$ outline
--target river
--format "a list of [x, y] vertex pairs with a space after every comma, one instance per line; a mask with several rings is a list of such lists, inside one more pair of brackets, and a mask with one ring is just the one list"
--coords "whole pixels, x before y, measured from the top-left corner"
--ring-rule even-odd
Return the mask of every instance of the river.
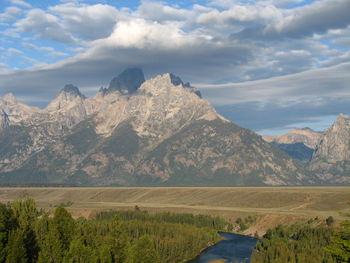
[[203, 263], [218, 262], [233, 263], [240, 262], [246, 263], [250, 262], [250, 258], [254, 248], [258, 239], [253, 237], [242, 235], [223, 232], [219, 232], [220, 235], [226, 239], [220, 241], [214, 245], [207, 248], [198, 256], [193, 260], [187, 262], [190, 263]]

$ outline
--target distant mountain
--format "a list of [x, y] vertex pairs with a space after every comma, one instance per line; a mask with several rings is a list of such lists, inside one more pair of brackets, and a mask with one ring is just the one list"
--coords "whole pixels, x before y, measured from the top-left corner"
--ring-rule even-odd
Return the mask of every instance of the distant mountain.
[[311, 129], [306, 127], [306, 128], [299, 129], [295, 128], [287, 133], [282, 135], [276, 136], [267, 135], [263, 136], [264, 140], [271, 143], [271, 144], [287, 153], [292, 157], [302, 162], [307, 163], [311, 160], [313, 153], [322, 135], [322, 132], [317, 132]]
[[310, 165], [310, 168], [320, 179], [324, 181], [342, 184], [343, 183], [350, 183], [350, 118], [347, 118], [341, 113], [333, 124], [324, 134], [317, 146]]
[[199, 91], [173, 74], [160, 75], [148, 80], [144, 79], [143, 72], [139, 69], [128, 69], [113, 79], [108, 89], [101, 89], [94, 97], [88, 98], [81, 94], [78, 88], [71, 84], [64, 87], [55, 99], [44, 110], [29, 106], [19, 102], [10, 94], [0, 99], [0, 182], [8, 184], [67, 184], [100, 186], [115, 185], [131, 186], [162, 185], [203, 186], [308, 184], [318, 182], [307, 171], [286, 154], [265, 141], [252, 131], [239, 127], [220, 116], [206, 100], [202, 99]]
[[305, 128], [300, 128], [302, 129], [295, 128], [291, 130], [287, 133], [282, 135], [276, 136], [267, 135], [263, 136], [264, 140], [268, 141], [266, 142], [271, 142], [279, 144], [291, 144], [302, 143], [307, 147], [311, 149], [315, 149], [322, 135], [322, 132], [317, 132], [307, 127]]

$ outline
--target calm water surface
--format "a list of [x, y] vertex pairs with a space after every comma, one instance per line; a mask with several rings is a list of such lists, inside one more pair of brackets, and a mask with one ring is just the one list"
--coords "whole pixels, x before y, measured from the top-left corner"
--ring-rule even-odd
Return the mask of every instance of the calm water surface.
[[242, 263], [250, 262], [250, 258], [254, 248], [258, 239], [253, 237], [236, 234], [228, 233], [221, 232], [220, 235], [225, 238], [225, 239], [210, 247], [206, 249], [195, 259], [188, 262], [189, 263], [208, 263], [217, 260], [227, 260], [225, 262], [232, 263], [238, 262]]

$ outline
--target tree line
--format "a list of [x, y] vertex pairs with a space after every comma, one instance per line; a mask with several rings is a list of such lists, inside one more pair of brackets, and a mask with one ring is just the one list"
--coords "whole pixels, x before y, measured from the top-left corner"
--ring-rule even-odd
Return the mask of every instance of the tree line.
[[166, 213], [151, 215], [137, 208], [133, 211], [106, 212], [98, 214], [95, 219], [88, 219], [82, 218], [74, 219], [68, 211], [62, 206], [57, 207], [52, 215], [47, 212], [38, 210], [34, 200], [26, 198], [14, 201], [8, 204], [0, 204], [0, 263], [32, 263], [36, 262], [43, 263], [120, 263], [149, 263], [172, 262], [184, 262], [193, 258], [203, 249], [219, 240], [217, 230], [226, 227], [227, 222], [208, 216], [200, 217], [187, 214], [176, 215], [171, 213]]
[[[340, 228], [320, 227], [315, 227], [310, 224], [298, 224], [290, 226], [284, 226], [280, 225], [273, 229], [268, 230], [260, 242], [257, 243], [255, 250], [252, 256], [252, 263], [332, 263], [350, 263], [350, 221], [344, 221]], [[327, 220], [327, 225], [329, 225], [329, 217]]]
[[187, 213], [172, 213], [168, 212], [152, 214], [149, 214], [148, 211], [142, 210], [136, 205], [134, 210], [114, 211], [107, 211], [101, 212], [96, 215], [96, 219], [101, 220], [106, 219], [110, 219], [116, 216], [120, 217], [123, 220], [134, 220], [156, 222], [163, 222], [193, 225], [200, 228], [205, 227], [211, 228], [220, 231], [229, 231], [233, 229], [233, 225], [222, 218], [205, 215], [195, 215]]

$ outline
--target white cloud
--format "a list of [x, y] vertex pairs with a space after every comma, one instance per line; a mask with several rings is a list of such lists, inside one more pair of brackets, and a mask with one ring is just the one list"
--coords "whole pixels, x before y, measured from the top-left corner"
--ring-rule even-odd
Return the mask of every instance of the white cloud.
[[[180, 9], [165, 5], [164, 4], [160, 2], [146, 1], [142, 1], [141, 5], [138, 8], [137, 13], [138, 13], [140, 17], [147, 19], [158, 21], [162, 21], [179, 20], [181, 21], [191, 19], [193, 15], [195, 15], [193, 11], [186, 9]], [[154, 11], [157, 10], [156, 12]]]
[[20, 0], [10, 0], [10, 1], [12, 4], [27, 8], [31, 8], [32, 6], [28, 3], [24, 1]]
[[23, 54], [23, 52], [17, 49], [13, 48], [10, 48], [7, 50], [9, 55], [13, 56], [14, 55], [18, 55]]
[[55, 51], [50, 52], [48, 55], [54, 57], [61, 57], [68, 56], [68, 54], [63, 52]]
[[22, 12], [22, 10], [16, 7], [12, 6], [5, 8], [5, 9], [3, 13], [0, 13], [0, 21], [4, 21], [13, 20], [17, 18]]
[[336, 65], [341, 63], [350, 61], [350, 51], [349, 51], [337, 56], [335, 56], [326, 61], [322, 62], [321, 61], [321, 65], [326, 67], [329, 66]]
[[346, 98], [350, 99], [350, 89], [347, 87], [350, 82], [350, 62], [342, 64], [326, 68], [317, 69], [289, 75], [267, 79], [239, 83], [218, 85], [196, 85], [203, 90], [203, 94], [209, 98], [217, 105], [244, 103], [253, 102], [263, 102], [267, 103], [272, 101], [277, 102], [284, 106], [286, 102], [296, 101], [295, 102], [308, 99], [312, 101], [316, 100], [322, 96], [331, 99], [342, 98]]
[[[343, 29], [339, 29], [329, 30], [326, 36], [327, 39], [330, 39], [331, 43], [339, 47], [347, 49], [350, 49], [350, 26], [346, 27], [348, 28]], [[321, 38], [325, 36], [320, 35], [319, 37]]]
[[291, 37], [302, 37], [316, 33], [323, 33], [330, 29], [339, 28], [343, 28], [350, 24], [350, 0], [320, 0], [310, 5], [301, 7], [293, 11], [292, 14], [280, 20], [278, 23], [272, 24], [265, 28], [264, 34], [268, 35], [275, 34]]
[[39, 51], [53, 51], [55, 50], [51, 47], [45, 46], [38, 46], [34, 44], [26, 42], [25, 41], [22, 45], [29, 48]]
[[114, 46], [118, 47], [148, 49], [153, 48], [172, 49], [176, 49], [186, 45], [194, 45], [200, 41], [197, 37], [182, 31], [176, 23], [160, 24], [162, 23], [148, 21], [144, 19], [130, 19], [130, 20], [118, 22], [112, 34], [107, 39], [101, 40], [97, 40], [93, 45], [98, 45], [105, 44], [109, 46]]
[[227, 10], [221, 11], [214, 9], [210, 12], [199, 15], [197, 21], [203, 24], [217, 23], [222, 24], [244, 22], [267, 21], [276, 21], [282, 18], [282, 11], [274, 6], [272, 5], [262, 5], [250, 6], [240, 5], [236, 5]]
[[[52, 47], [46, 46], [38, 46], [32, 43], [24, 42], [22, 45], [28, 48], [29, 48], [33, 49], [37, 51], [41, 51], [48, 52], [48, 56], [55, 57], [59, 57], [68, 56], [68, 54], [63, 52], [57, 51]], [[36, 64], [38, 64], [37, 62]]]
[[1, 33], [5, 36], [13, 38], [20, 38], [20, 34], [13, 29], [8, 29], [4, 31]]
[[51, 14], [49, 14], [44, 11], [40, 9], [31, 9], [27, 14], [25, 18], [21, 19], [15, 23], [16, 30], [27, 33], [35, 34], [36, 37], [55, 41], [67, 43], [71, 43], [75, 42], [72, 36], [62, 28], [57, 17]]
[[67, 3], [69, 4], [57, 5], [49, 8], [49, 10], [59, 16], [61, 20], [61, 25], [66, 31], [84, 39], [93, 40], [101, 38], [108, 37], [113, 30], [115, 24], [117, 20], [118, 11], [116, 8], [109, 5], [100, 4], [92, 5], [77, 4]]

